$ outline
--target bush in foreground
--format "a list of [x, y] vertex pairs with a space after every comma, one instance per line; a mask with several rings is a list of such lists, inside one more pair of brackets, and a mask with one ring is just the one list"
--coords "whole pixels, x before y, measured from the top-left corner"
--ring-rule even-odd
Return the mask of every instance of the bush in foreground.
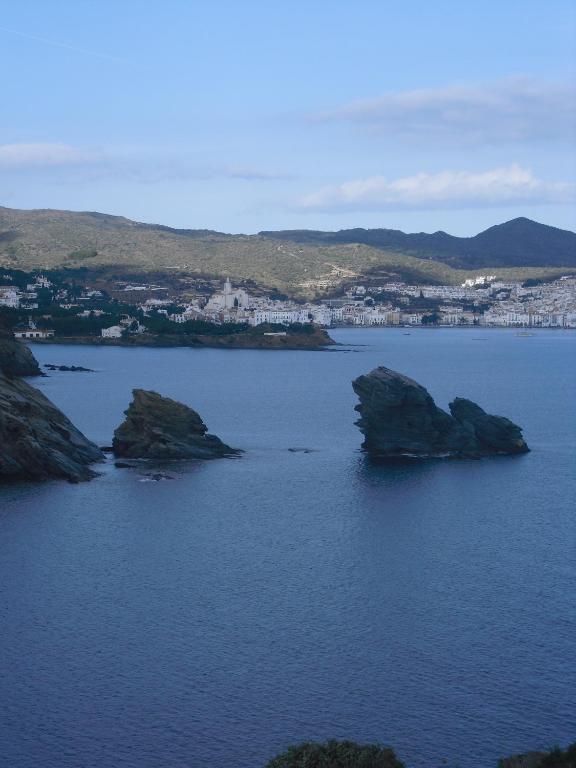
[[333, 740], [323, 743], [309, 742], [288, 748], [286, 752], [272, 759], [265, 768], [404, 768], [404, 764], [399, 761], [391, 749], [377, 745], [360, 745], [351, 741], [340, 741]]
[[531, 752], [500, 759], [498, 763], [498, 768], [576, 768], [576, 742], [564, 750], [558, 747], [556, 747], [547, 753], [543, 752]]
[[542, 768], [576, 768], [576, 742], [564, 749], [557, 748], [553, 749], [544, 759], [541, 764]]

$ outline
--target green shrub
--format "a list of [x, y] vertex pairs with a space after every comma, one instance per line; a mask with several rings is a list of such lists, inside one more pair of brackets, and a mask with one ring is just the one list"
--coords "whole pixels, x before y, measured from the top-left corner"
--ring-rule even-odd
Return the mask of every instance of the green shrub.
[[272, 759], [265, 768], [404, 768], [403, 764], [396, 757], [392, 749], [373, 744], [361, 745], [351, 741], [341, 741], [331, 740], [324, 743], [309, 742], [288, 748], [286, 752]]
[[541, 768], [576, 768], [576, 742], [563, 750], [557, 747], [550, 752], [543, 760], [540, 764]]

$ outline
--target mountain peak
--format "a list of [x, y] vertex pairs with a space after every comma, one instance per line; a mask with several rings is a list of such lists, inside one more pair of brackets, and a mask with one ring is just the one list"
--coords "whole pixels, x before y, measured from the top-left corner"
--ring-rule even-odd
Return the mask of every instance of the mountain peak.
[[303, 244], [362, 244], [383, 250], [407, 252], [413, 255], [442, 262], [458, 268], [474, 268], [530, 266], [537, 267], [547, 266], [576, 267], [576, 233], [536, 222], [526, 217], [517, 218], [495, 225], [472, 237], [456, 237], [440, 230], [430, 234], [421, 232], [408, 234], [398, 230], [388, 229], [352, 229], [327, 232], [300, 230], [259, 233], [263, 237], [286, 240]]

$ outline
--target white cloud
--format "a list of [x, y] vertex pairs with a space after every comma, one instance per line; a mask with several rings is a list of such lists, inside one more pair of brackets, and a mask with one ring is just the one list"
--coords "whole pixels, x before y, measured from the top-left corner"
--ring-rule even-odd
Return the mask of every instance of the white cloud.
[[566, 139], [572, 142], [576, 128], [576, 85], [572, 83], [548, 82], [525, 77], [505, 79], [485, 84], [458, 84], [435, 88], [390, 92], [377, 98], [354, 102], [318, 116], [317, 121], [357, 123], [386, 134], [421, 139], [442, 139], [467, 143], [493, 143], [510, 141]]
[[61, 143], [20, 143], [18, 144], [8, 144], [0, 145], [0, 169], [23, 169], [81, 165], [94, 162], [95, 157], [89, 153], [69, 145]]
[[515, 164], [479, 173], [463, 171], [444, 171], [434, 174], [423, 173], [390, 181], [380, 176], [348, 181], [338, 185], [324, 187], [302, 198], [297, 206], [301, 209], [333, 211], [373, 211], [411, 209], [465, 208], [528, 203], [536, 204], [565, 203], [573, 201], [576, 196], [576, 185], [566, 182], [550, 182], [539, 179], [529, 170]]

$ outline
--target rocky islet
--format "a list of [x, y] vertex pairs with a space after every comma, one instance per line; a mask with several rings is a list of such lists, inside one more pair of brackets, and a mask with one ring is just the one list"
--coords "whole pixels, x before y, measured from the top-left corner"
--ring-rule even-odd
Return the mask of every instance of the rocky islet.
[[150, 391], [135, 389], [133, 393], [133, 400], [126, 412], [126, 420], [115, 430], [112, 448], [115, 456], [125, 458], [156, 459], [210, 459], [236, 455], [240, 452], [227, 445], [214, 435], [208, 434], [206, 426], [196, 411], [183, 404]]
[[354, 380], [352, 385], [361, 402], [355, 407], [361, 418], [356, 422], [364, 436], [363, 449], [376, 458], [479, 458], [483, 456], [526, 453], [529, 449], [522, 436], [522, 429], [506, 418], [488, 414], [478, 405], [467, 399], [457, 398], [450, 404], [450, 414], [439, 408], [425, 388], [407, 376], [382, 366]]

